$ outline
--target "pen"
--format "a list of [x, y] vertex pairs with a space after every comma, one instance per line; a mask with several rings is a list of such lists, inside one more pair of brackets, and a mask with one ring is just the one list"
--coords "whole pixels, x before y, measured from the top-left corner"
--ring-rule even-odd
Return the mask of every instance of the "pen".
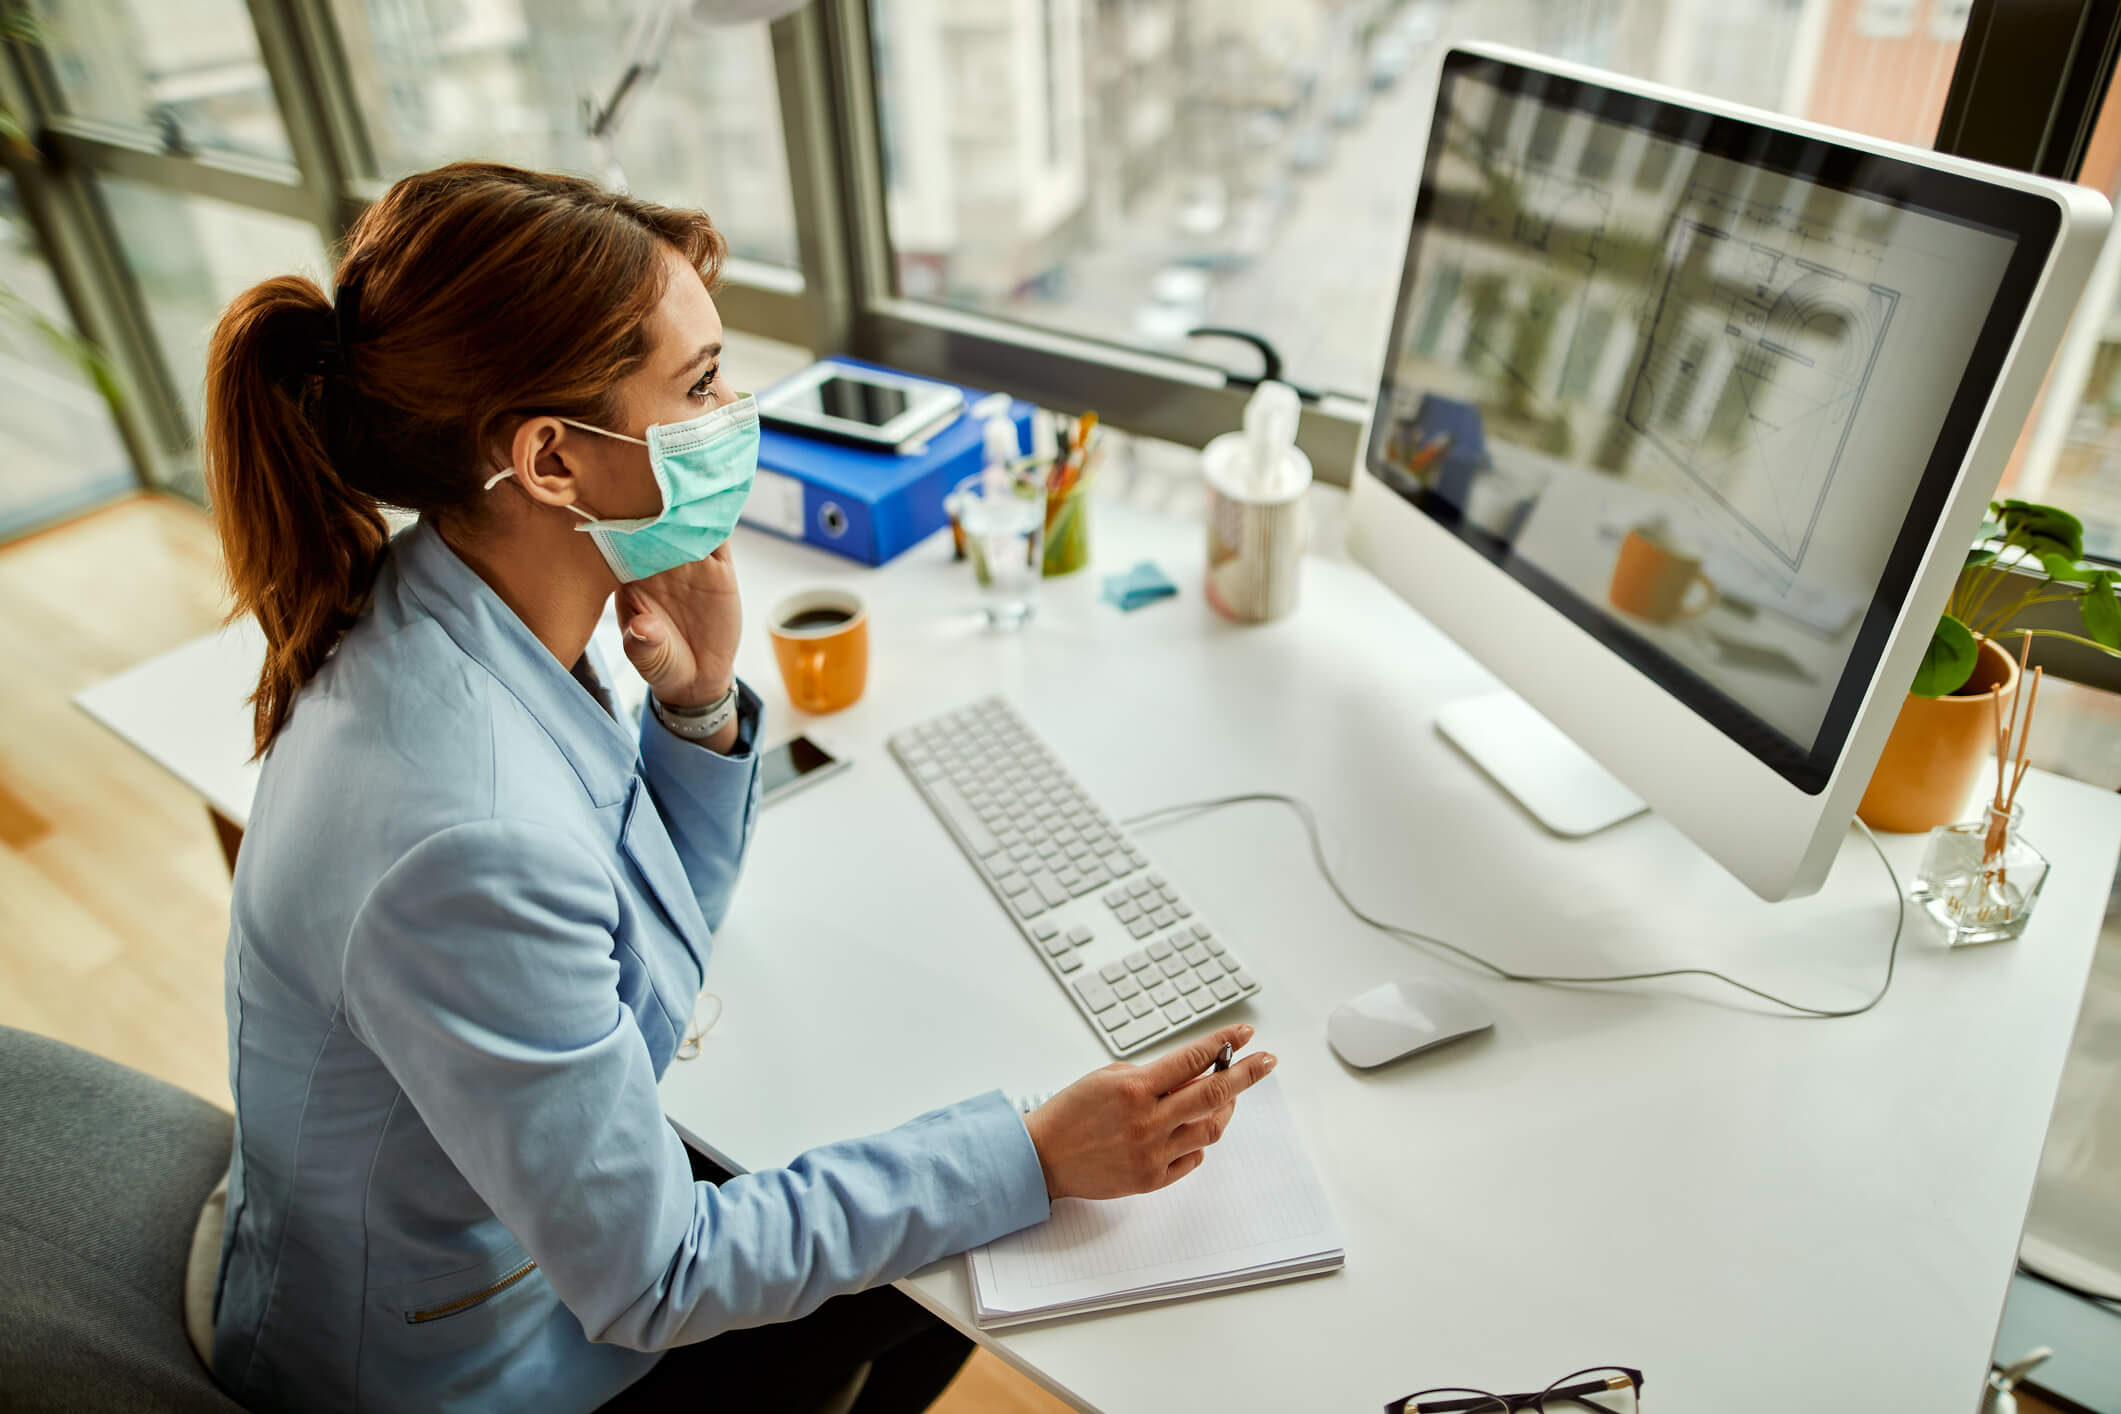
[[1233, 1049], [1230, 1043], [1225, 1041], [1211, 1067], [1211, 1073], [1217, 1073], [1227, 1070], [1231, 1063], [1233, 1055]]

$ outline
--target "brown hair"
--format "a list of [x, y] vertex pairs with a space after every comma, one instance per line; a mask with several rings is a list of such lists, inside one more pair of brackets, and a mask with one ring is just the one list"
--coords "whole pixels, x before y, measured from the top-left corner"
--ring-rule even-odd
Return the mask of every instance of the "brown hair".
[[459, 163], [401, 180], [354, 223], [337, 266], [337, 308], [311, 279], [290, 275], [266, 280], [236, 298], [219, 321], [209, 351], [204, 436], [205, 470], [234, 603], [232, 615], [255, 614], [269, 646], [254, 701], [254, 747], [262, 755], [286, 723], [296, 694], [315, 674], [364, 606], [387, 542], [383, 505], [436, 514], [467, 506], [490, 474], [484, 453], [519, 415], [551, 413], [599, 423], [611, 418], [617, 386], [649, 353], [643, 323], [664, 293], [663, 246], [675, 247], [712, 285], [727, 247], [707, 216], [611, 193], [581, 179], [482, 163]]

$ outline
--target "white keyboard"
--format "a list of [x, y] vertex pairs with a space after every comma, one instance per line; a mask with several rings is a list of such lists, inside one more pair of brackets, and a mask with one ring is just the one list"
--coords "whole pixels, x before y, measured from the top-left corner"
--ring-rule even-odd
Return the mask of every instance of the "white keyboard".
[[891, 751], [1025, 936], [1113, 1055], [1129, 1056], [1256, 993], [1259, 986], [1217, 934], [1115, 821], [1092, 800], [1052, 752], [1001, 698], [990, 698], [894, 735]]

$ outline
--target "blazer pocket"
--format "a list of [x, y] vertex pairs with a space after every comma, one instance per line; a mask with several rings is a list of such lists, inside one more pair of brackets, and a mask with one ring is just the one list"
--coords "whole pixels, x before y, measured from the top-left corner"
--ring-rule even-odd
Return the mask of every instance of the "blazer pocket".
[[621, 833], [621, 850], [647, 886], [648, 891], [698, 968], [704, 974], [705, 957], [702, 946], [710, 933], [690, 880], [643, 779], [634, 778]]
[[525, 1259], [508, 1272], [497, 1279], [428, 1306], [404, 1309], [403, 1313], [406, 1324], [418, 1325], [464, 1313], [498, 1296], [529, 1276], [538, 1266], [534, 1260]]

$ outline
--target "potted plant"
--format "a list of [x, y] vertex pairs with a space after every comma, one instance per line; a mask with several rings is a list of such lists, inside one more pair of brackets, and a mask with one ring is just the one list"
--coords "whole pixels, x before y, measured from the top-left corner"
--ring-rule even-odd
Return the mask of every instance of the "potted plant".
[[[1958, 820], [1993, 741], [1997, 708], [2008, 711], [2018, 685], [2019, 665], [1997, 640], [2006, 636], [2063, 638], [2121, 658], [2121, 569], [2083, 562], [2083, 524], [2068, 511], [2019, 500], [1994, 501], [1943, 616], [1939, 622], [1857, 813], [1875, 829], [1919, 833]], [[2026, 608], [2075, 600], [2084, 632], [2008, 626]]]

